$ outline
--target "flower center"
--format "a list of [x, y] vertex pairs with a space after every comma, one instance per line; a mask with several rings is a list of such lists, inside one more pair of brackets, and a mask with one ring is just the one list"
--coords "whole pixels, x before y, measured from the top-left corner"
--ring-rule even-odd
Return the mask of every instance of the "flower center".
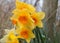
[[20, 22], [24, 24], [28, 23], [27, 22], [27, 17], [25, 16], [20, 16], [19, 19]]
[[22, 33], [20, 33], [23, 38], [27, 39], [28, 37], [28, 31], [26, 30], [22, 31], [20, 32]]

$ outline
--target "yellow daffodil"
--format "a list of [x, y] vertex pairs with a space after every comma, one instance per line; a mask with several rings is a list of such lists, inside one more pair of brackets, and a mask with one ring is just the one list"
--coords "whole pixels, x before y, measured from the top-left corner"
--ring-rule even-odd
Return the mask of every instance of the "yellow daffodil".
[[37, 13], [35, 12], [31, 14], [32, 19], [36, 22], [34, 24], [39, 27], [43, 27], [42, 19], [44, 19], [45, 15], [45, 13], [43, 12], [39, 12]]
[[24, 39], [29, 43], [32, 38], [35, 38], [35, 36], [31, 30], [25, 27], [23, 27], [19, 29], [16, 29], [16, 33], [18, 33], [18, 38], [20, 38]]
[[11, 20], [15, 20], [14, 23], [18, 22], [16, 23], [19, 24], [21, 26], [20, 24], [22, 24], [30, 28], [34, 29], [34, 23], [33, 18], [32, 20], [30, 13], [26, 10], [22, 10], [16, 9], [11, 13], [15, 13], [14, 14], [11, 18]]
[[14, 33], [15, 30], [13, 28], [8, 34], [6, 37], [5, 41], [7, 42], [5, 43], [19, 43], [18, 39], [17, 38]]
[[28, 21], [33, 22], [33, 21], [28, 11], [26, 10], [22, 10], [16, 9], [11, 13], [15, 14], [10, 18], [17, 21], [20, 21], [20, 23], [26, 24]]
[[21, 2], [18, 0], [16, 0], [16, 8], [22, 10], [26, 9], [30, 11], [30, 12], [34, 12], [35, 10], [35, 9], [32, 5], [22, 2]]

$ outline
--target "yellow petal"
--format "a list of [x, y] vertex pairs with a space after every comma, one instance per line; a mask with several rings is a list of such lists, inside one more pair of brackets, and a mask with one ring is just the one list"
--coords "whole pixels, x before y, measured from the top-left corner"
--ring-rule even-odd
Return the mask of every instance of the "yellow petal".
[[26, 9], [32, 12], [36, 11], [35, 10], [35, 9], [32, 5], [24, 3], [25, 2], [16, 1], [16, 8], [20, 9], [21, 10]]
[[32, 30], [35, 28], [35, 24], [31, 22], [28, 23], [24, 25], [24, 24], [18, 22], [16, 26], [18, 28], [26, 27]]
[[17, 20], [20, 14], [19, 15], [20, 11], [21, 10], [15, 9], [11, 12], [15, 15], [11, 15], [13, 16], [9, 19], [17, 21], [19, 20]]
[[38, 14], [35, 12], [31, 14], [32, 19], [34, 20], [34, 24], [37, 25], [37, 23], [41, 20], [38, 18], [40, 18]]
[[17, 9], [15, 9], [11, 12], [14, 14], [16, 14], [20, 13], [21, 10]]
[[42, 28], [43, 26], [43, 24], [41, 20], [37, 25], [38, 27]]
[[45, 13], [43, 12], [38, 12], [38, 14], [41, 20], [44, 19], [45, 15]]
[[8, 32], [8, 37], [12, 39], [10, 40], [14, 40], [16, 37], [14, 33], [15, 31], [15, 29], [11, 29], [9, 33]]

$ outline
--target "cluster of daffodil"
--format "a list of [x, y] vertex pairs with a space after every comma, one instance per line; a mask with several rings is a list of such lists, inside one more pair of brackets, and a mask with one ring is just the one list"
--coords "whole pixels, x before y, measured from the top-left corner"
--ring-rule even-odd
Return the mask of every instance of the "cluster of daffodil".
[[[26, 43], [30, 43], [30, 40], [33, 38], [35, 38], [35, 36], [32, 31], [36, 26], [40, 27], [41, 29], [43, 26], [42, 20], [44, 19], [45, 15], [45, 13], [43, 12], [36, 12], [36, 10], [32, 5], [22, 2], [21, 2], [17, 0], [16, 1], [16, 8], [12, 11], [13, 15], [11, 18], [12, 22], [16, 27], [15, 30], [13, 29], [9, 32], [6, 39], [6, 43], [19, 43], [18, 38], [21, 38], [26, 40], [28, 42]], [[16, 34], [15, 35], [15, 33], [16, 33]]]

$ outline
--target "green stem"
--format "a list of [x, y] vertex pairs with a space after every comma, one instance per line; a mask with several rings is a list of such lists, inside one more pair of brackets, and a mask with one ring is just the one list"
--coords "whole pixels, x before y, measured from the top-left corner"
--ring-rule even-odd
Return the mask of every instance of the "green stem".
[[39, 33], [41, 41], [41, 43], [44, 43], [44, 41], [40, 31], [40, 28], [36, 27], [38, 29], [36, 29]]

